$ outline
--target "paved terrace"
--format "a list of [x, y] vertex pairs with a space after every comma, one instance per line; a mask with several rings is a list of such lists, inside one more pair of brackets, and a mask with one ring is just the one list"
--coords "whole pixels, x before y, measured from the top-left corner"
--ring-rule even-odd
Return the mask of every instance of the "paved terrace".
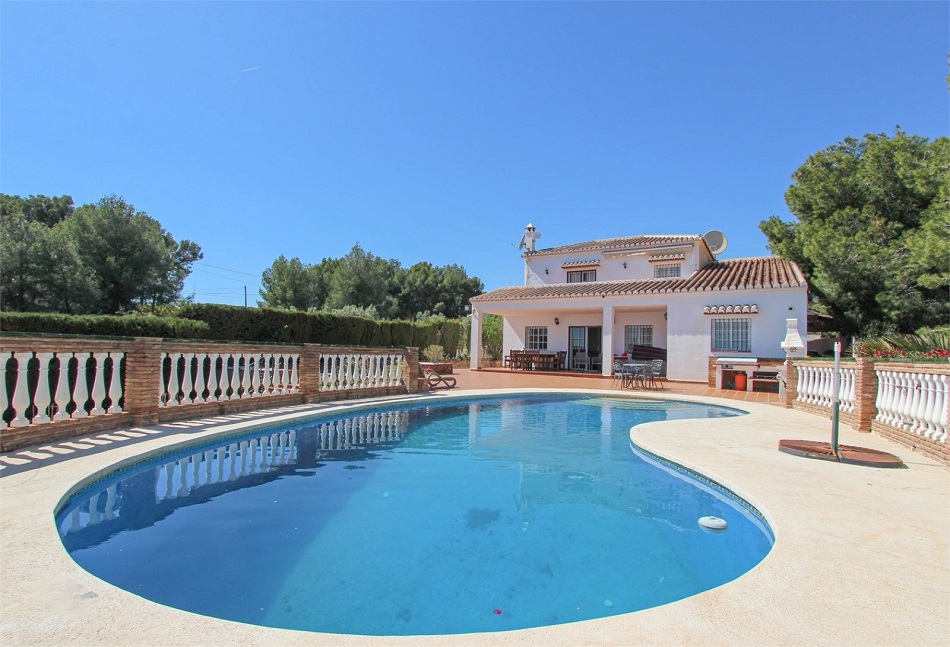
[[[233, 432], [354, 406], [354, 402], [302, 406], [117, 432], [0, 457], [0, 645], [355, 645], [758, 645], [945, 645], [950, 631], [950, 470], [885, 439], [842, 427], [840, 441], [895, 453], [905, 461], [906, 469], [884, 470], [805, 459], [777, 452], [776, 445], [781, 438], [828, 440], [829, 420], [769, 404], [765, 394], [720, 393], [697, 385], [670, 384], [661, 392], [623, 391], [625, 396], [670, 397], [726, 404], [749, 411], [749, 416], [702, 421], [665, 421], [633, 428], [631, 436], [638, 445], [707, 474], [745, 497], [763, 512], [776, 534], [776, 546], [763, 562], [738, 580], [679, 602], [613, 618], [512, 632], [443, 637], [378, 638], [315, 634], [262, 628], [195, 615], [156, 605], [98, 580], [76, 566], [61, 547], [53, 520], [53, 509], [76, 483], [142, 453], [194, 441], [212, 434]], [[440, 398], [508, 390], [577, 389], [610, 391], [611, 381], [597, 377], [465, 370], [457, 372], [458, 388], [433, 395]]]

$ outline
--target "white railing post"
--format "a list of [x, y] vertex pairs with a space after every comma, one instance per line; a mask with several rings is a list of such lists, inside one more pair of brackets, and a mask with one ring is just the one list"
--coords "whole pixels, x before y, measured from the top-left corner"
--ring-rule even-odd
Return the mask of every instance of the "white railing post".
[[263, 356], [259, 353], [255, 353], [249, 356], [253, 363], [253, 367], [251, 370], [251, 397], [257, 397], [261, 395], [260, 391], [262, 383], [261, 379], [262, 375], [261, 360]]
[[12, 406], [16, 414], [10, 423], [10, 427], [24, 427], [29, 425], [30, 421], [26, 415], [31, 403], [31, 399], [28, 389], [28, 364], [32, 356], [32, 352], [17, 352], [13, 354], [17, 364], [17, 378], [15, 383], [12, 401]]
[[215, 392], [220, 388], [220, 374], [218, 371], [218, 361], [221, 355], [217, 353], [211, 353], [209, 356], [209, 368], [207, 384], [208, 395], [205, 401], [212, 402], [217, 402], [219, 399]]
[[67, 410], [71, 399], [71, 394], [69, 388], [69, 381], [68, 377], [70, 360], [73, 355], [70, 353], [58, 353], [59, 369], [59, 375], [56, 390], [54, 397], [54, 405], [55, 413], [53, 417], [53, 421], [70, 420], [70, 415]]
[[119, 404], [123, 394], [123, 387], [121, 377], [121, 362], [125, 355], [123, 352], [111, 352], [110, 354], [112, 361], [112, 370], [110, 382], [108, 390], [108, 397], [111, 403], [107, 413], [121, 413], [123, 409]]
[[88, 417], [88, 413], [85, 409], [85, 404], [89, 397], [87, 375], [88, 360], [91, 355], [89, 351], [76, 353], [77, 365], [77, 372], [75, 386], [73, 393], [73, 398], [76, 408], [72, 415], [73, 418], [83, 418]]
[[183, 365], [182, 383], [181, 385], [182, 397], [181, 404], [184, 405], [194, 402], [191, 396], [193, 385], [192, 365], [195, 357], [195, 353], [181, 353], [184, 360]]
[[104, 368], [105, 361], [108, 356], [107, 352], [93, 353], [95, 369], [93, 380], [92, 396], [93, 406], [89, 415], [96, 416], [104, 415], [106, 412], [102, 405], [105, 399]]
[[208, 354], [203, 352], [196, 354], [197, 363], [194, 382], [195, 398], [195, 403], [203, 403], [207, 400], [204, 395], [205, 387], [204, 367]]
[[39, 362], [37, 387], [34, 395], [33, 402], [36, 411], [31, 424], [43, 424], [51, 422], [51, 418], [48, 414], [48, 410], [52, 401], [49, 383], [49, 365], [54, 356], [53, 352], [37, 352], [36, 357]]

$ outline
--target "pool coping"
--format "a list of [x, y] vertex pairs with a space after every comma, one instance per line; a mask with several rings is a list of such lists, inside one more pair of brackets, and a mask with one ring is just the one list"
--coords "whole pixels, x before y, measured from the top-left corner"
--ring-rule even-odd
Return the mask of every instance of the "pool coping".
[[[159, 433], [134, 443], [118, 443], [111, 449], [12, 474], [0, 473], [0, 643], [7, 645], [429, 645], [517, 645], [521, 644], [586, 645], [941, 644], [950, 631], [946, 602], [950, 594], [950, 469], [877, 436], [841, 428], [841, 441], [900, 455], [908, 469], [884, 470], [805, 459], [777, 451], [778, 439], [826, 440], [829, 421], [813, 415], [767, 405], [697, 396], [618, 392], [602, 389], [526, 389], [469, 390], [299, 407], [249, 420], [227, 421], [197, 429], [161, 424]], [[551, 627], [457, 636], [373, 637], [321, 634], [259, 627], [202, 616], [157, 605], [108, 584], [77, 567], [58, 539], [52, 511], [74, 490], [112, 470], [120, 462], [137, 462], [144, 453], [200, 442], [215, 434], [244, 432], [316, 415], [378, 407], [381, 403], [451, 399], [489, 395], [561, 392], [627, 397], [670, 399], [728, 406], [749, 413], [738, 417], [646, 423], [631, 430], [631, 441], [652, 454], [699, 473], [733, 491], [758, 509], [775, 532], [776, 545], [762, 563], [735, 581], [684, 600], [630, 614]]]

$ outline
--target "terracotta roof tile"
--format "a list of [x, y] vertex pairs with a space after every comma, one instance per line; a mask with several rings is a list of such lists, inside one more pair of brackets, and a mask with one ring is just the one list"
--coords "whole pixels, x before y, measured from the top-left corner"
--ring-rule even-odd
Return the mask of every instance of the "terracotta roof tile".
[[794, 288], [808, 287], [800, 268], [792, 262], [775, 256], [723, 260], [710, 263], [689, 277], [554, 284], [531, 286], [504, 287], [472, 298], [472, 302], [584, 297], [739, 290], [759, 289]]
[[588, 260], [568, 262], [562, 264], [561, 267], [563, 268], [572, 267], [591, 266], [600, 265], [600, 261], [596, 259], [591, 259], [593, 260]]
[[689, 244], [703, 239], [698, 235], [643, 235], [608, 239], [603, 239], [537, 250], [533, 252], [525, 252], [524, 257], [530, 257], [587, 251], [616, 252], [624, 250], [666, 245]]
[[669, 254], [658, 254], [649, 256], [648, 262], [660, 262], [680, 260], [685, 260], [685, 253], [673, 253]]

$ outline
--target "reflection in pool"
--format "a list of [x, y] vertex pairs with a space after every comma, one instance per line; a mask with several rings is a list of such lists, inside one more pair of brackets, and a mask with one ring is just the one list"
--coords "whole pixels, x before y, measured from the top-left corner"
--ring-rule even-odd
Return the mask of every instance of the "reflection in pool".
[[[506, 630], [568, 622], [626, 613], [681, 599], [735, 579], [757, 564], [772, 548], [772, 533], [755, 511], [714, 484], [697, 482], [676, 470], [630, 450], [629, 427], [648, 421], [741, 415], [733, 409], [679, 402], [574, 396], [486, 398], [380, 409], [227, 439], [127, 469], [75, 495], [56, 516], [65, 547], [80, 565], [101, 578], [150, 600], [196, 613], [260, 625], [336, 633], [388, 635], [444, 634]], [[720, 534], [703, 533], [696, 521], [705, 515], [726, 519], [730, 530]]]

